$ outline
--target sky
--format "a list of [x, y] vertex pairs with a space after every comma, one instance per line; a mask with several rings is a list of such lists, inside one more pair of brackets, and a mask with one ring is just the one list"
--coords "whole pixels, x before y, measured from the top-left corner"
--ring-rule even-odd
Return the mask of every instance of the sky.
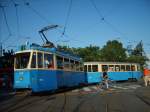
[[[108, 40], [117, 40], [123, 44], [125, 48], [129, 45], [132, 45], [134, 48], [138, 42], [142, 41], [144, 45], [144, 49], [147, 54], [150, 54], [150, 0], [0, 0], [0, 41], [5, 49], [16, 49], [16, 46], [23, 44], [25, 44], [28, 40], [30, 44], [31, 43], [36, 43], [41, 45], [43, 43], [41, 38], [38, 32], [40, 30], [44, 27], [50, 25], [59, 25], [59, 27], [45, 32], [48, 39], [56, 45], [58, 44], [62, 45], [66, 45], [72, 47], [85, 47], [91, 45], [95, 45], [101, 48], [105, 45]], [[65, 35], [61, 34], [66, 26]], [[17, 4], [15, 8], [15, 4]]]

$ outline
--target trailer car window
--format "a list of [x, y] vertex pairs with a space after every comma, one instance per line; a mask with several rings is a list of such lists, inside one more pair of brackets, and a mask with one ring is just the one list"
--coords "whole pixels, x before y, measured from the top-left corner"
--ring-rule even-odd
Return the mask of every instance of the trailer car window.
[[121, 71], [125, 71], [125, 65], [121, 65]]
[[114, 65], [109, 65], [109, 67], [108, 71], [111, 71], [109, 72], [114, 71]]
[[88, 65], [88, 72], [91, 72], [91, 65]]
[[115, 65], [115, 71], [120, 71], [120, 65]]
[[102, 73], [104, 71], [108, 71], [108, 65], [102, 65]]
[[131, 65], [131, 70], [134, 71], [135, 71], [135, 65]]
[[92, 65], [92, 71], [94, 72], [98, 72], [98, 65]]
[[87, 65], [84, 65], [84, 71], [87, 72]]
[[130, 66], [131, 65], [126, 65], [126, 71], [131, 71]]

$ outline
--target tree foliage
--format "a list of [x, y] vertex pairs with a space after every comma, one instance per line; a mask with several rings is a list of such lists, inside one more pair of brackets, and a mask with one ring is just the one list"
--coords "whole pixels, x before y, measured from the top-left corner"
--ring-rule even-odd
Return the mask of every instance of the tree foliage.
[[106, 45], [104, 45], [104, 46], [101, 50], [101, 57], [103, 61], [110, 61], [117, 62], [121, 62], [126, 60], [126, 55], [125, 50], [126, 52], [125, 47], [124, 49], [122, 44], [123, 43], [121, 43], [116, 40], [111, 40], [113, 41], [108, 41]]
[[148, 59], [147, 57], [143, 55], [145, 53], [143, 53], [144, 51], [142, 42], [138, 43], [134, 50], [132, 51], [131, 55], [127, 56], [126, 51], [126, 50], [127, 49], [123, 48], [123, 44], [120, 42], [116, 40], [112, 40], [111, 42], [110, 40], [106, 43], [107, 44], [103, 46], [101, 50], [99, 46], [93, 46], [91, 45], [84, 48], [71, 48], [68, 46], [62, 46], [58, 45], [57, 48], [61, 51], [69, 52], [76, 55], [80, 56], [83, 60], [84, 61], [100, 61], [117, 62], [131, 62], [138, 63], [143, 66], [144, 64], [145, 66], [145, 64]]
[[142, 66], [146, 65], [146, 61], [150, 61], [149, 60], [146, 56], [147, 55], [143, 55], [145, 54], [144, 51], [143, 44], [141, 40], [136, 46], [129, 57], [127, 59], [128, 62], [131, 62], [138, 63]]
[[90, 46], [83, 48], [78, 48], [76, 53], [78, 53], [76, 54], [82, 57], [84, 61], [100, 61], [100, 48], [98, 46], [94, 46], [90, 45]]

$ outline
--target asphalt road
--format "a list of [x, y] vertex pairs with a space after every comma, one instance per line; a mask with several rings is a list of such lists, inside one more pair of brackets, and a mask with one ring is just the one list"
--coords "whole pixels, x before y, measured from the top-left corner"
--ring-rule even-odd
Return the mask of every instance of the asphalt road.
[[17, 95], [10, 94], [2, 97], [1, 95], [0, 100], [0, 112], [150, 112], [150, 86], [148, 87], [144, 87], [138, 82], [121, 82], [111, 85], [110, 89], [106, 90], [95, 85], [93, 85], [86, 87], [79, 88], [72, 90], [60, 92], [55, 93], [51, 94], [50, 93], [46, 94], [30, 95], [25, 93], [15, 94]]

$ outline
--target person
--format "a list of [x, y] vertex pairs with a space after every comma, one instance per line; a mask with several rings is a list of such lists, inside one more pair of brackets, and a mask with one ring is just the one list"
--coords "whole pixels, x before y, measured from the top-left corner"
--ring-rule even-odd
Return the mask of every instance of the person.
[[108, 75], [106, 69], [103, 73], [103, 76], [102, 76], [107, 89], [109, 88], [108, 81]]
[[50, 63], [46, 57], [45, 62], [45, 67], [48, 68]]
[[48, 58], [45, 58], [45, 63], [44, 61], [45, 65], [45, 68], [52, 68], [50, 69], [54, 68], [53, 62], [50, 58], [48, 61]]
[[146, 88], [149, 82], [150, 85], [150, 71], [146, 66], [144, 69], [144, 74], [143, 72], [144, 77], [143, 77]]

